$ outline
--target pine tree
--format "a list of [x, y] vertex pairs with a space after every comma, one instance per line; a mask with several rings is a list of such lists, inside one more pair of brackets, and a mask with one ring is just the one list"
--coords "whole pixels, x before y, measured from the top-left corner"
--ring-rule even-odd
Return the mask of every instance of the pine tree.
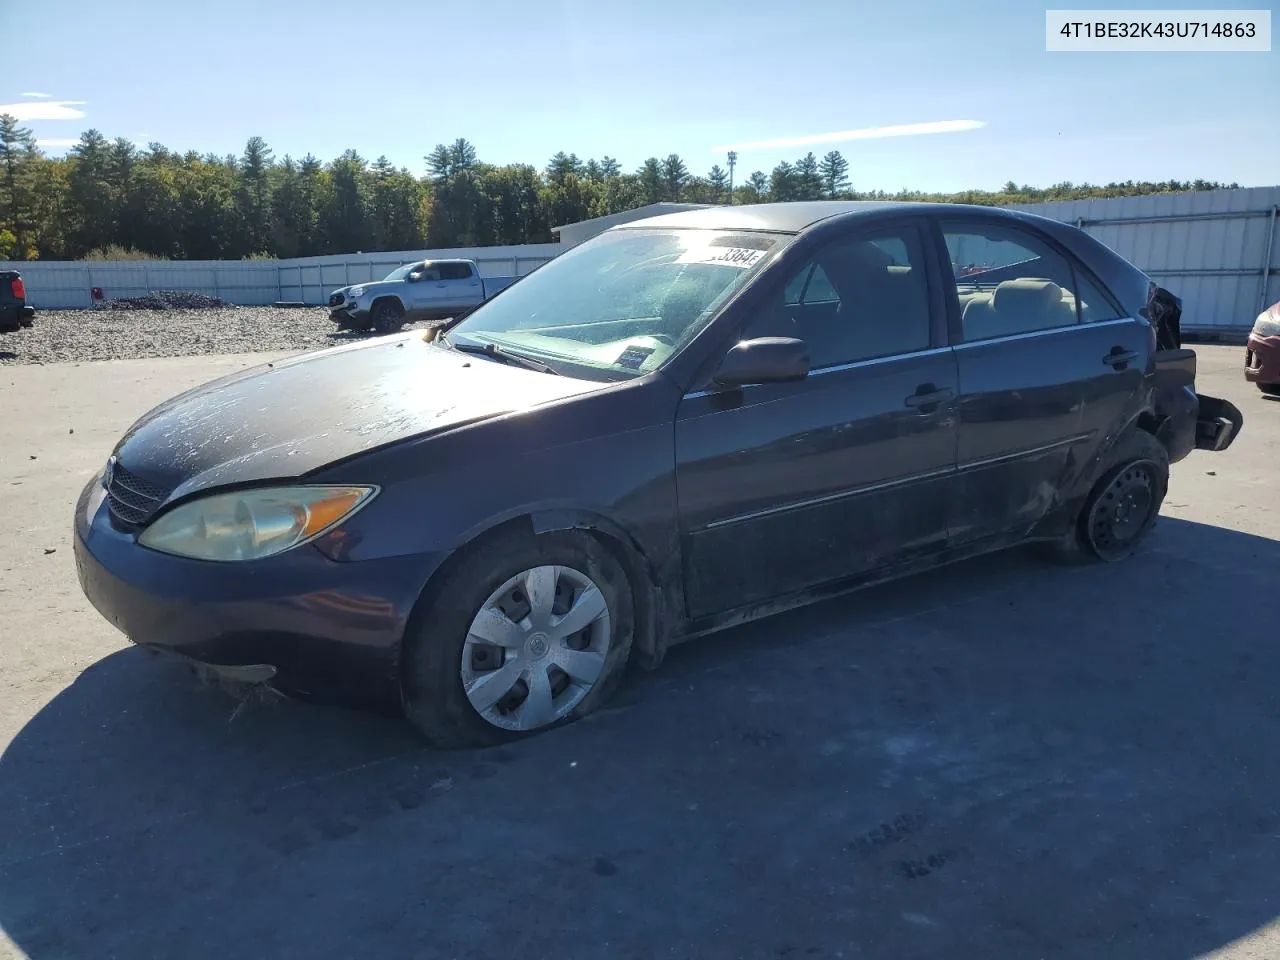
[[30, 130], [19, 126], [16, 118], [4, 113], [0, 118], [0, 228], [13, 236], [8, 250], [0, 251], [0, 257], [7, 258], [27, 259], [37, 252], [31, 240], [36, 229], [33, 188], [37, 156], [34, 138]]
[[825, 195], [832, 200], [849, 188], [848, 169], [848, 162], [839, 151], [833, 150], [824, 155], [820, 164], [820, 174]]

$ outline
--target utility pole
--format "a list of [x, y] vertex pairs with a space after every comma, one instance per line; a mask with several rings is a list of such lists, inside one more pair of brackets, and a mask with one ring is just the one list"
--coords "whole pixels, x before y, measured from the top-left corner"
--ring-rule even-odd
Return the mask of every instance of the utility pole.
[[730, 150], [727, 155], [727, 159], [729, 171], [729, 204], [732, 205], [734, 201], [733, 189], [734, 177], [734, 170], [738, 155], [736, 151]]

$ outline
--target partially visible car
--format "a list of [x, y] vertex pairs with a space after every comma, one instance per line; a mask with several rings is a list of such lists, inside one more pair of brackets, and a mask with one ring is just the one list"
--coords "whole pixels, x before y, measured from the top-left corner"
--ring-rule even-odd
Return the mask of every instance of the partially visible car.
[[1081, 229], [1025, 213], [951, 204], [811, 202], [705, 208], [619, 225], [560, 255], [429, 339], [425, 330], [366, 340], [241, 371], [163, 403], [132, 425], [75, 506], [74, 543], [81, 584], [91, 603], [134, 642], [232, 678], [268, 682], [288, 692], [397, 704], [429, 740], [445, 746], [489, 744], [575, 720], [605, 703], [630, 662], [654, 669], [672, 644], [857, 587], [1034, 540], [1067, 560], [1119, 561], [1133, 553], [1156, 523], [1173, 461], [1228, 448], [1244, 424], [1234, 405], [1196, 391], [1196, 353], [1180, 346], [1181, 301]]
[[384, 334], [397, 332], [408, 322], [462, 317], [487, 299], [487, 290], [475, 261], [464, 259], [441, 259], [420, 261], [403, 265], [392, 271], [383, 280], [351, 285], [333, 291], [328, 298], [331, 319], [342, 329], [361, 331], [371, 330]]
[[1262, 392], [1270, 396], [1280, 396], [1280, 300], [1257, 317], [1247, 340], [1245, 363], [1245, 380], [1255, 383]]
[[25, 287], [21, 274], [16, 271], [0, 271], [0, 333], [9, 333], [34, 326], [35, 309], [26, 303]]

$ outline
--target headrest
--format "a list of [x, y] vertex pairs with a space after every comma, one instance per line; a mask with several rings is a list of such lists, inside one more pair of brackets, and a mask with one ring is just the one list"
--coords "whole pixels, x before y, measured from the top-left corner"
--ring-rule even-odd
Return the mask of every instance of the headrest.
[[997, 311], [1039, 312], [1053, 309], [1061, 303], [1063, 290], [1056, 284], [1046, 279], [1021, 278], [1002, 282], [998, 285], [993, 296], [993, 305]]

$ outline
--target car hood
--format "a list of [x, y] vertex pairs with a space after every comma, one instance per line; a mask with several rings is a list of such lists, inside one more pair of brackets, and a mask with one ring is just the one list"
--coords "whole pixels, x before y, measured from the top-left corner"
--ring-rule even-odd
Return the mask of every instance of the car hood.
[[355, 288], [359, 287], [363, 293], [365, 291], [384, 289], [401, 286], [400, 281], [394, 281], [378, 280], [352, 284], [339, 288], [329, 295], [340, 294], [346, 295]]
[[478, 421], [603, 388], [610, 384], [531, 371], [426, 343], [420, 330], [258, 365], [182, 393], [147, 413], [131, 427], [114, 450], [120, 466], [166, 492], [166, 501], [227, 484], [299, 477], [326, 465], [376, 447]]

